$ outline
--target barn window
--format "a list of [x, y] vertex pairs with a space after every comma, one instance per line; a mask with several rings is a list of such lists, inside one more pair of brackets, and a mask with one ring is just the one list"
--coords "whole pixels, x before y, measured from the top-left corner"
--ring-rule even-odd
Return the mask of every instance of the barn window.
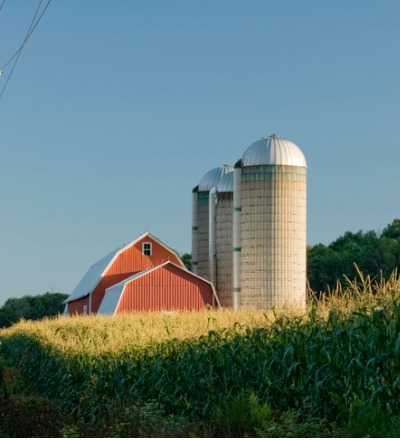
[[85, 305], [87, 304], [83, 305], [83, 314], [86, 315], [87, 315], [87, 305]]
[[151, 256], [152, 254], [152, 243], [150, 242], [144, 242], [142, 245], [142, 254], [146, 256]]

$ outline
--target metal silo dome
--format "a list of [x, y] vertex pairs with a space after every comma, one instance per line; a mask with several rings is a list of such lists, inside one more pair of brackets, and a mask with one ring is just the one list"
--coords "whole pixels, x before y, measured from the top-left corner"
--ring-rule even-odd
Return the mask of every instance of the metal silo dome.
[[216, 187], [217, 192], [232, 192], [233, 190], [233, 173], [233, 171], [226, 172], [220, 180]]
[[224, 175], [229, 172], [233, 171], [233, 166], [224, 165], [213, 169], [206, 173], [200, 181], [198, 191], [209, 191], [218, 184]]
[[298, 146], [291, 141], [274, 134], [266, 138], [263, 138], [250, 145], [243, 155], [242, 160], [244, 166], [267, 165], [285, 165], [307, 168], [306, 160], [302, 152]]

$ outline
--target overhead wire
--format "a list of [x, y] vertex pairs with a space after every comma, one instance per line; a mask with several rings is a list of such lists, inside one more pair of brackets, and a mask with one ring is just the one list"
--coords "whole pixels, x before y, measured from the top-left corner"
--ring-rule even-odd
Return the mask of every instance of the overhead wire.
[[15, 61], [13, 65], [10, 73], [4, 85], [1, 93], [0, 94], [0, 99], [3, 94], [11, 77], [14, 70], [18, 61], [19, 57], [26, 42], [29, 37], [30, 32], [32, 29], [34, 22], [39, 10], [42, 3], [42, 0], [40, 0], [39, 4], [36, 10], [22, 44], [18, 49], [11, 59], [6, 63], [0, 71], [2, 73], [4, 68], [15, 58]]
[[[40, 0], [38, 6], [36, 10], [33, 18], [26, 34], [24, 39], [22, 43], [13, 55], [1, 68], [1, 70], [4, 70], [18, 54], [23, 48], [27, 41], [31, 35], [34, 29], [37, 25], [39, 21], [42, 17], [45, 11], [46, 10], [43, 11], [36, 24], [33, 27], [34, 21], [37, 15], [43, 0]], [[46, 5], [46, 9], [47, 7], [51, 0], [49, 0], [48, 4]]]
[[1, 11], [4, 5], [5, 1], [6, 0], [3, 0], [0, 6], [0, 11]]
[[[15, 68], [21, 53], [26, 43], [39, 23], [52, 0], [48, 0], [40, 15], [36, 21], [36, 18], [40, 10], [43, 0], [40, 0], [27, 32], [24, 39], [22, 43], [17, 50], [13, 55], [0, 69], [0, 76], [6, 67], [14, 60], [15, 60], [7, 79], [0, 94], [0, 98], [1, 98], [5, 90]], [[0, 9], [4, 4], [5, 0], [3, 0]]]

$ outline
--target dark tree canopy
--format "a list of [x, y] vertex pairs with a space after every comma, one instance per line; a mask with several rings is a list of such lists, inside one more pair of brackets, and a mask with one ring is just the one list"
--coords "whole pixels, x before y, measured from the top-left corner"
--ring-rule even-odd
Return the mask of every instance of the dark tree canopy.
[[380, 235], [373, 231], [364, 232], [360, 231], [356, 233], [347, 232], [327, 246], [319, 244], [307, 248], [307, 274], [310, 286], [315, 292], [325, 291], [328, 287], [333, 288], [338, 280], [343, 282], [345, 274], [350, 280], [358, 275], [355, 263], [365, 275], [377, 276], [381, 273], [386, 278], [390, 276], [394, 269], [400, 270], [400, 219], [396, 219], [385, 228]]
[[7, 327], [17, 322], [22, 318], [26, 319], [37, 320], [47, 317], [55, 316], [64, 310], [64, 306], [63, 302], [68, 296], [67, 294], [59, 293], [47, 293], [35, 296], [24, 296], [20, 298], [9, 298], [0, 309], [0, 327]]
[[185, 265], [185, 266], [190, 272], [192, 269], [192, 258], [191, 254], [187, 253], [184, 253], [181, 257], [182, 260]]

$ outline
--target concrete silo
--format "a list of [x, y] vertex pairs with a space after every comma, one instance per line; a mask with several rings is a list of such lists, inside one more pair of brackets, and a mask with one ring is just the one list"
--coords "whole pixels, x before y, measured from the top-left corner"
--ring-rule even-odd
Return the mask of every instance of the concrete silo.
[[234, 176], [233, 227], [233, 307], [278, 308], [284, 307], [300, 310], [305, 309], [306, 295], [306, 162], [303, 152], [292, 142], [275, 134], [255, 142], [246, 150], [241, 160], [235, 165]]
[[206, 173], [200, 181], [199, 185], [194, 188], [192, 192], [192, 269], [195, 274], [210, 280], [209, 261], [209, 193], [220, 181], [225, 174], [233, 170], [232, 166], [225, 165], [213, 169]]
[[223, 307], [232, 307], [232, 235], [233, 213], [233, 172], [227, 172], [216, 186], [210, 191], [209, 200], [209, 261], [210, 279], [217, 291], [220, 302]]

